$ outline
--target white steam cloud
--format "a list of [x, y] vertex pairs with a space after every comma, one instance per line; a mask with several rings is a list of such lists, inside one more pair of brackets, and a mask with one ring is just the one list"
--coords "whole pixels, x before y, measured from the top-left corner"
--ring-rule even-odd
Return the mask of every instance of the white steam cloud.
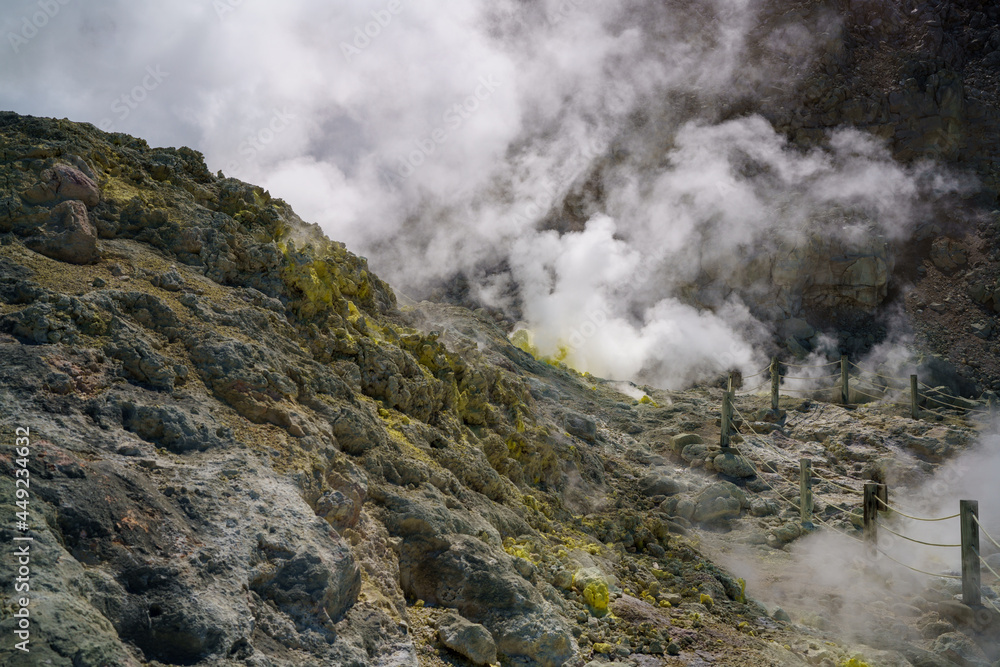
[[760, 344], [769, 335], [735, 288], [744, 256], [817, 236], [852, 240], [876, 234], [890, 240], [905, 237], [919, 213], [920, 193], [952, 186], [934, 179], [929, 168], [896, 165], [878, 142], [854, 130], [836, 132], [825, 150], [802, 151], [791, 146], [762, 117], [723, 111], [788, 87], [839, 29], [836, 18], [821, 12], [788, 21], [758, 14], [759, 3], [743, 0], [674, 1], [502, 0], [498, 2], [371, 0], [349, 2], [229, 0], [167, 3], [99, 0], [60, 4], [36, 21], [42, 3], [6, 7], [0, 23], [8, 48], [0, 78], [0, 106], [24, 113], [72, 118], [144, 137], [154, 144], [188, 145], [204, 152], [210, 167], [264, 186], [361, 255], [398, 289], [418, 295], [461, 271], [472, 280], [473, 297], [522, 316], [543, 353], [562, 352], [575, 367], [615, 379], [635, 379], [674, 388], [733, 367], [752, 372], [764, 364]]

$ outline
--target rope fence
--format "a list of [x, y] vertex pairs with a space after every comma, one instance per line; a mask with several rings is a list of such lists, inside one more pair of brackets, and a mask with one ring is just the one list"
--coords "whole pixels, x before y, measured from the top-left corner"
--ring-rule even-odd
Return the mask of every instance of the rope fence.
[[944, 517], [936, 518], [923, 518], [910, 515], [887, 503], [878, 498], [878, 502], [888, 510], [894, 513], [909, 519], [922, 522], [938, 522], [958, 518], [962, 515], [960, 513]]
[[[764, 455], [773, 455], [785, 463], [793, 463], [795, 459], [778, 449], [776, 445], [754, 428], [753, 423], [733, 403], [735, 392], [724, 392], [720, 441], [724, 455], [741, 455], [760, 481], [782, 501], [799, 510], [802, 526], [812, 529], [814, 522], [848, 538], [865, 544], [872, 556], [879, 555], [908, 570], [926, 576], [962, 581], [962, 599], [967, 606], [982, 609], [984, 601], [1000, 614], [1000, 609], [982, 592], [981, 571], [983, 566], [1000, 582], [1000, 574], [980, 555], [979, 540], [981, 533], [1000, 552], [1000, 543], [984, 529], [978, 517], [979, 507], [977, 500], [961, 500], [959, 513], [935, 518], [921, 517], [903, 511], [888, 503], [888, 488], [884, 483], [864, 482], [862, 497], [863, 540], [814, 515], [815, 500], [820, 500], [829, 508], [833, 508], [847, 515], [853, 524], [858, 514], [857, 509], [851, 510], [822, 496], [814, 495], [812, 486], [814, 477], [856, 497], [859, 491], [826, 476], [813, 468], [813, 461], [800, 458], [799, 498], [798, 503], [777, 488], [782, 482], [794, 489], [794, 482], [786, 478], [774, 464], [763, 460]], [[879, 529], [907, 542], [927, 547], [961, 550], [962, 575], [933, 572], [909, 565], [895, 558], [878, 545]], [[960, 519], [961, 541], [957, 544], [926, 541], [900, 533], [879, 519], [880, 508], [885, 512], [914, 521], [931, 523]], [[730, 445], [733, 434], [743, 437], [741, 442], [758, 446], [741, 448]], [[774, 483], [760, 472], [762, 464], [767, 464], [777, 479]], [[917, 379], [913, 375], [910, 386], [917, 386]], [[772, 361], [772, 370], [778, 366]], [[842, 361], [842, 369], [848, 365]]]
[[925, 542], [920, 540], [903, 535], [891, 529], [883, 523], [879, 522], [879, 527], [900, 538], [914, 543], [932, 547], [949, 548], [961, 548], [961, 544], [941, 544]]
[[[988, 409], [989, 405], [982, 405], [982, 399], [974, 401], [951, 395], [939, 388], [930, 386], [914, 374], [907, 377], [896, 376], [881, 372], [878, 365], [874, 370], [865, 368], [844, 356], [838, 361], [833, 361], [822, 364], [798, 364], [782, 362], [773, 357], [770, 365], [749, 375], [742, 376], [736, 372], [730, 373], [729, 390], [744, 396], [759, 392], [767, 386], [767, 380], [750, 389], [742, 389], [744, 380], [768, 375], [770, 380], [772, 409], [778, 409], [781, 394], [797, 397], [811, 397], [839, 390], [841, 403], [845, 405], [859, 405], [852, 398], [861, 399], [861, 403], [874, 401], [881, 405], [905, 408], [909, 406], [912, 419], [919, 419], [924, 412], [940, 419], [952, 417], [940, 410], [956, 410], [966, 414]], [[816, 376], [783, 374], [782, 369], [820, 370], [840, 365], [840, 373], [827, 373]], [[787, 381], [816, 384], [839, 378], [840, 382], [832, 386], [788, 386]], [[909, 390], [910, 404], [890, 399], [899, 398]]]

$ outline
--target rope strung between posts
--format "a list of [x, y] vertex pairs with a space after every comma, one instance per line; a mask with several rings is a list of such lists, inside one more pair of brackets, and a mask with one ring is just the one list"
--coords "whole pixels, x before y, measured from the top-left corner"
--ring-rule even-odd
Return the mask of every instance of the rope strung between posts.
[[756, 377], [762, 375], [770, 370], [770, 365], [751, 375], [747, 375], [743, 376], [744, 380]]
[[[762, 475], [754, 464], [752, 460], [744, 454], [744, 456], [752, 466], [759, 479], [772, 491], [780, 498], [796, 509], [799, 509], [799, 505], [785, 496]], [[814, 515], [813, 519], [819, 523], [847, 538], [851, 539], [860, 543], [865, 543], [861, 539], [851, 535], [833, 525]], [[837, 507], [849, 514], [850, 512], [832, 503], [827, 503], [831, 506]], [[793, 483], [779, 475], [780, 479], [793, 486]]]
[[983, 534], [985, 534], [988, 540], [998, 549], [1000, 549], [1000, 545], [989, 533], [981, 523], [978, 518], [974, 513], [973, 515], [973, 519]]
[[914, 520], [924, 522], [937, 522], [958, 518], [962, 515], [959, 513], [949, 516], [938, 518], [926, 518], [916, 517], [905, 513], [884, 501], [876, 496], [876, 500], [887, 509], [901, 516]]
[[979, 557], [982, 565], [986, 567], [997, 579], [1000, 582], [1000, 574], [997, 573], [984, 558], [980, 555]]
[[872, 370], [866, 369], [851, 361], [848, 363], [863, 374], [868, 374], [887, 380], [899, 381], [908, 383], [910, 378], [906, 377], [884, 375]]
[[[783, 453], [772, 447], [767, 446], [767, 441], [761, 434], [757, 433], [746, 419], [738, 412], [734, 405], [734, 411], [759, 441], [764, 443], [763, 448], [790, 463], [795, 463], [797, 462]], [[811, 472], [824, 481], [853, 493], [859, 492], [820, 475], [814, 468]], [[828, 506], [833, 507], [847, 514], [851, 514], [851, 510], [830, 501], [825, 498], [821, 498]], [[758, 475], [766, 484], [767, 480], [760, 476], [759, 470], [747, 454], [741, 452], [749, 461]], [[779, 473], [775, 473], [784, 481], [795, 487], [795, 482], [787, 479]]]
[[[752, 427], [749, 421], [734, 405], [733, 408], [734, 412], [753, 434], [761, 442], [764, 449], [792, 464], [798, 464], [796, 460], [779, 450], [770, 443], [759, 433]], [[813, 467], [812, 473], [820, 479], [835, 486], [854, 494], [861, 493], [857, 490], [822, 475]], [[850, 513], [848, 510], [833, 503], [826, 501], [831, 506], [837, 507], [843, 511]]]
[[876, 550], [881, 554], [890, 560], [908, 569], [928, 576], [952, 579], [961, 580], [961, 576], [952, 575], [928, 572], [905, 564], [895, 559], [880, 548], [876, 547]]
[[940, 410], [925, 407], [921, 408], [921, 412], [935, 415], [942, 418], [957, 418], [961, 415], [950, 414], [946, 414]]
[[806, 393], [810, 394], [821, 393], [821, 392], [838, 390], [841, 388], [839, 386], [811, 389], [794, 389], [781, 386], [781, 392], [790, 393]]
[[992, 601], [987, 598], [982, 598], [996, 611], [1000, 614], [1000, 608], [997, 607]]
[[972, 412], [983, 409], [982, 408], [965, 406], [960, 405], [943, 400], [938, 397], [925, 395], [926, 400], [935, 403], [945, 407], [966, 412]]
[[886, 395], [880, 396], [874, 395], [861, 390], [855, 386], [853, 389], [858, 394], [881, 401]]
[[839, 360], [831, 362], [824, 364], [813, 364], [805, 365], [795, 364], [784, 362], [778, 362], [782, 365], [795, 368], [823, 368], [829, 366], [838, 365], [841, 363]]
[[961, 548], [961, 544], [938, 544], [921, 541], [901, 534], [893, 530], [881, 522], [877, 522], [879, 526], [894, 535], [905, 540], [926, 546], [946, 548]]
[[[789, 463], [796, 464], [799, 462], [779, 450], [766, 440], [764, 436], [755, 431], [746, 418], [734, 407], [734, 411], [760, 441], [764, 449], [768, 451]], [[817, 469], [813, 467], [812, 471], [814, 475], [825, 482], [854, 494], [861, 493], [856, 489], [852, 488], [838, 482], [819, 473]], [[836, 504], [826, 501], [833, 506], [838, 507]], [[848, 512], [850, 511], [840, 507], [843, 511]]]
[[769, 387], [770, 383], [769, 381], [765, 381], [765, 382], [753, 388], [749, 389], [741, 389], [735, 393], [740, 396], [751, 394], [761, 390], [766, 387]]
[[798, 509], [799, 505], [783, 495], [762, 476], [753, 461], [743, 452], [737, 448], [737, 451], [744, 456], [753, 469], [758, 478], [762, 480], [771, 490], [783, 500], [790, 504], [794, 508]]
[[815, 515], [812, 518], [817, 522], [835, 532], [839, 534], [862, 544], [865, 544], [865, 541], [842, 530]]
[[949, 398], [955, 398], [934, 387], [932, 387], [921, 381], [919, 384], [925, 388], [929, 392], [936, 394], [936, 396], [930, 396], [925, 394], [925, 398], [940, 404], [951, 408], [968, 412], [983, 410], [983, 406], [964, 406], [941, 399], [939, 396], [943, 396]]
[[784, 376], [786, 375], [780, 376], [784, 380], [821, 380], [837, 378], [841, 377], [840, 372], [835, 374], [813, 377]]

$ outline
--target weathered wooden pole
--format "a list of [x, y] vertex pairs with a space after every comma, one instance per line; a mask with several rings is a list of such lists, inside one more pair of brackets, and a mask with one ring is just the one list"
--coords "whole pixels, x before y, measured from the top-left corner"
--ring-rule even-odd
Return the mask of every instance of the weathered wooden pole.
[[720, 436], [720, 445], [723, 454], [731, 454], [735, 453], [730, 444], [730, 437], [733, 412], [733, 392], [726, 391], [723, 396], [722, 413]]
[[776, 357], [772, 357], [770, 369], [771, 375], [771, 406], [772, 410], [779, 410], [779, 389], [780, 379], [778, 361]]
[[864, 538], [872, 555], [876, 554], [877, 548], [878, 485], [872, 481], [864, 485], [864, 497], [863, 501], [864, 523]]
[[842, 404], [847, 405], [849, 402], [849, 376], [848, 359], [846, 355], [841, 355], [841, 398]]
[[961, 520], [962, 579], [963, 601], [967, 606], [976, 607], [981, 606], [981, 577], [978, 514], [978, 501], [972, 500], [960, 500]]
[[812, 484], [812, 468], [810, 459], [800, 459], [800, 519], [803, 526], [812, 524], [813, 501]]
[[735, 389], [734, 382], [734, 373], [729, 371], [728, 378], [728, 382], [727, 391], [731, 392]]
[[911, 399], [911, 417], [915, 420], [919, 419], [919, 411], [918, 404], [919, 400], [918, 377], [916, 374], [911, 374], [910, 377]]

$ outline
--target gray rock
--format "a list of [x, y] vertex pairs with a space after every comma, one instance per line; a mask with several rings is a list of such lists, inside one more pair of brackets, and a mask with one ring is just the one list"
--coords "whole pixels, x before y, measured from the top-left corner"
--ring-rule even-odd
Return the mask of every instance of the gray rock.
[[713, 459], [714, 468], [720, 473], [735, 478], [747, 478], [755, 476], [756, 472], [753, 466], [747, 459], [742, 456], [730, 454], [720, 454]]
[[566, 413], [564, 420], [564, 425], [567, 432], [588, 442], [595, 442], [597, 434], [595, 420], [585, 415], [577, 413]]
[[749, 506], [746, 496], [739, 488], [728, 482], [717, 482], [708, 487], [694, 498], [696, 505], [692, 519], [697, 522], [707, 524], [724, 524], [731, 520], [739, 517], [742, 509]]
[[752, 516], [758, 517], [775, 516], [779, 511], [779, 506], [777, 502], [769, 499], [756, 499], [751, 501], [750, 512]]
[[175, 268], [171, 268], [169, 271], [153, 276], [151, 283], [155, 286], [165, 290], [174, 292], [179, 291], [183, 288], [184, 282], [182, 277]]
[[197, 423], [189, 413], [172, 406], [157, 406], [137, 405], [126, 401], [122, 406], [122, 423], [126, 429], [144, 439], [173, 452], [181, 454], [193, 451], [204, 451], [211, 448], [224, 446], [229, 440], [229, 431], [209, 418], [202, 417]]
[[989, 664], [981, 648], [968, 635], [958, 632], [950, 632], [941, 635], [936, 638], [932, 647], [932, 651], [940, 656], [962, 664]]
[[787, 338], [792, 337], [801, 341], [805, 341], [811, 338], [815, 335], [816, 331], [807, 321], [797, 318], [790, 318], [779, 323], [778, 329], [782, 338]]
[[440, 640], [447, 647], [465, 657], [475, 664], [479, 665], [492, 664], [497, 661], [497, 648], [493, 637], [485, 627], [471, 622], [454, 613], [449, 613], [439, 618], [437, 626]]
[[36, 252], [51, 258], [72, 264], [90, 264], [97, 260], [99, 256], [97, 245], [97, 230], [89, 220], [86, 208], [82, 201], [73, 200], [64, 202], [55, 207], [43, 224], [33, 231], [32, 235], [25, 239], [25, 245]]
[[709, 450], [708, 446], [700, 443], [685, 445], [681, 453], [682, 459], [689, 463], [696, 460], [700, 460], [704, 459]]
[[697, 444], [702, 444], [704, 441], [701, 435], [687, 433], [684, 433], [673, 436], [671, 439], [671, 446], [674, 452], [680, 455], [688, 445]]
[[100, 191], [96, 183], [89, 177], [75, 167], [64, 164], [57, 164], [51, 168], [44, 170], [41, 175], [42, 181], [21, 194], [22, 198], [27, 202], [33, 204], [42, 204], [72, 200], [81, 200], [86, 207], [95, 207], [100, 201]]
[[945, 272], [952, 272], [963, 266], [967, 263], [967, 256], [965, 252], [957, 242], [951, 239], [945, 238], [938, 238], [933, 243], [931, 249], [930, 257], [935, 266]]
[[527, 657], [547, 667], [561, 665], [575, 653], [575, 644], [568, 626], [560, 617], [547, 612], [550, 608], [538, 591], [515, 572], [509, 556], [476, 538], [465, 535], [432, 536], [428, 535], [414, 535], [403, 540], [399, 562], [400, 580], [403, 590], [411, 597], [421, 599], [428, 603], [456, 608], [466, 619], [485, 625], [496, 639], [498, 651], [510, 657]]
[[266, 563], [258, 568], [258, 573], [251, 582], [251, 588], [263, 598], [273, 601], [275, 605], [305, 627], [315, 622], [316, 617], [326, 617], [335, 622], [355, 603], [361, 587], [360, 569], [346, 544], [340, 542], [336, 551], [321, 552], [313, 548], [305, 547], [291, 555], [280, 546], [275, 548], [262, 539], [260, 550], [267, 555]]
[[671, 496], [681, 492], [684, 488], [680, 483], [673, 479], [664, 475], [656, 474], [651, 474], [644, 478], [640, 482], [640, 492], [647, 496]]

